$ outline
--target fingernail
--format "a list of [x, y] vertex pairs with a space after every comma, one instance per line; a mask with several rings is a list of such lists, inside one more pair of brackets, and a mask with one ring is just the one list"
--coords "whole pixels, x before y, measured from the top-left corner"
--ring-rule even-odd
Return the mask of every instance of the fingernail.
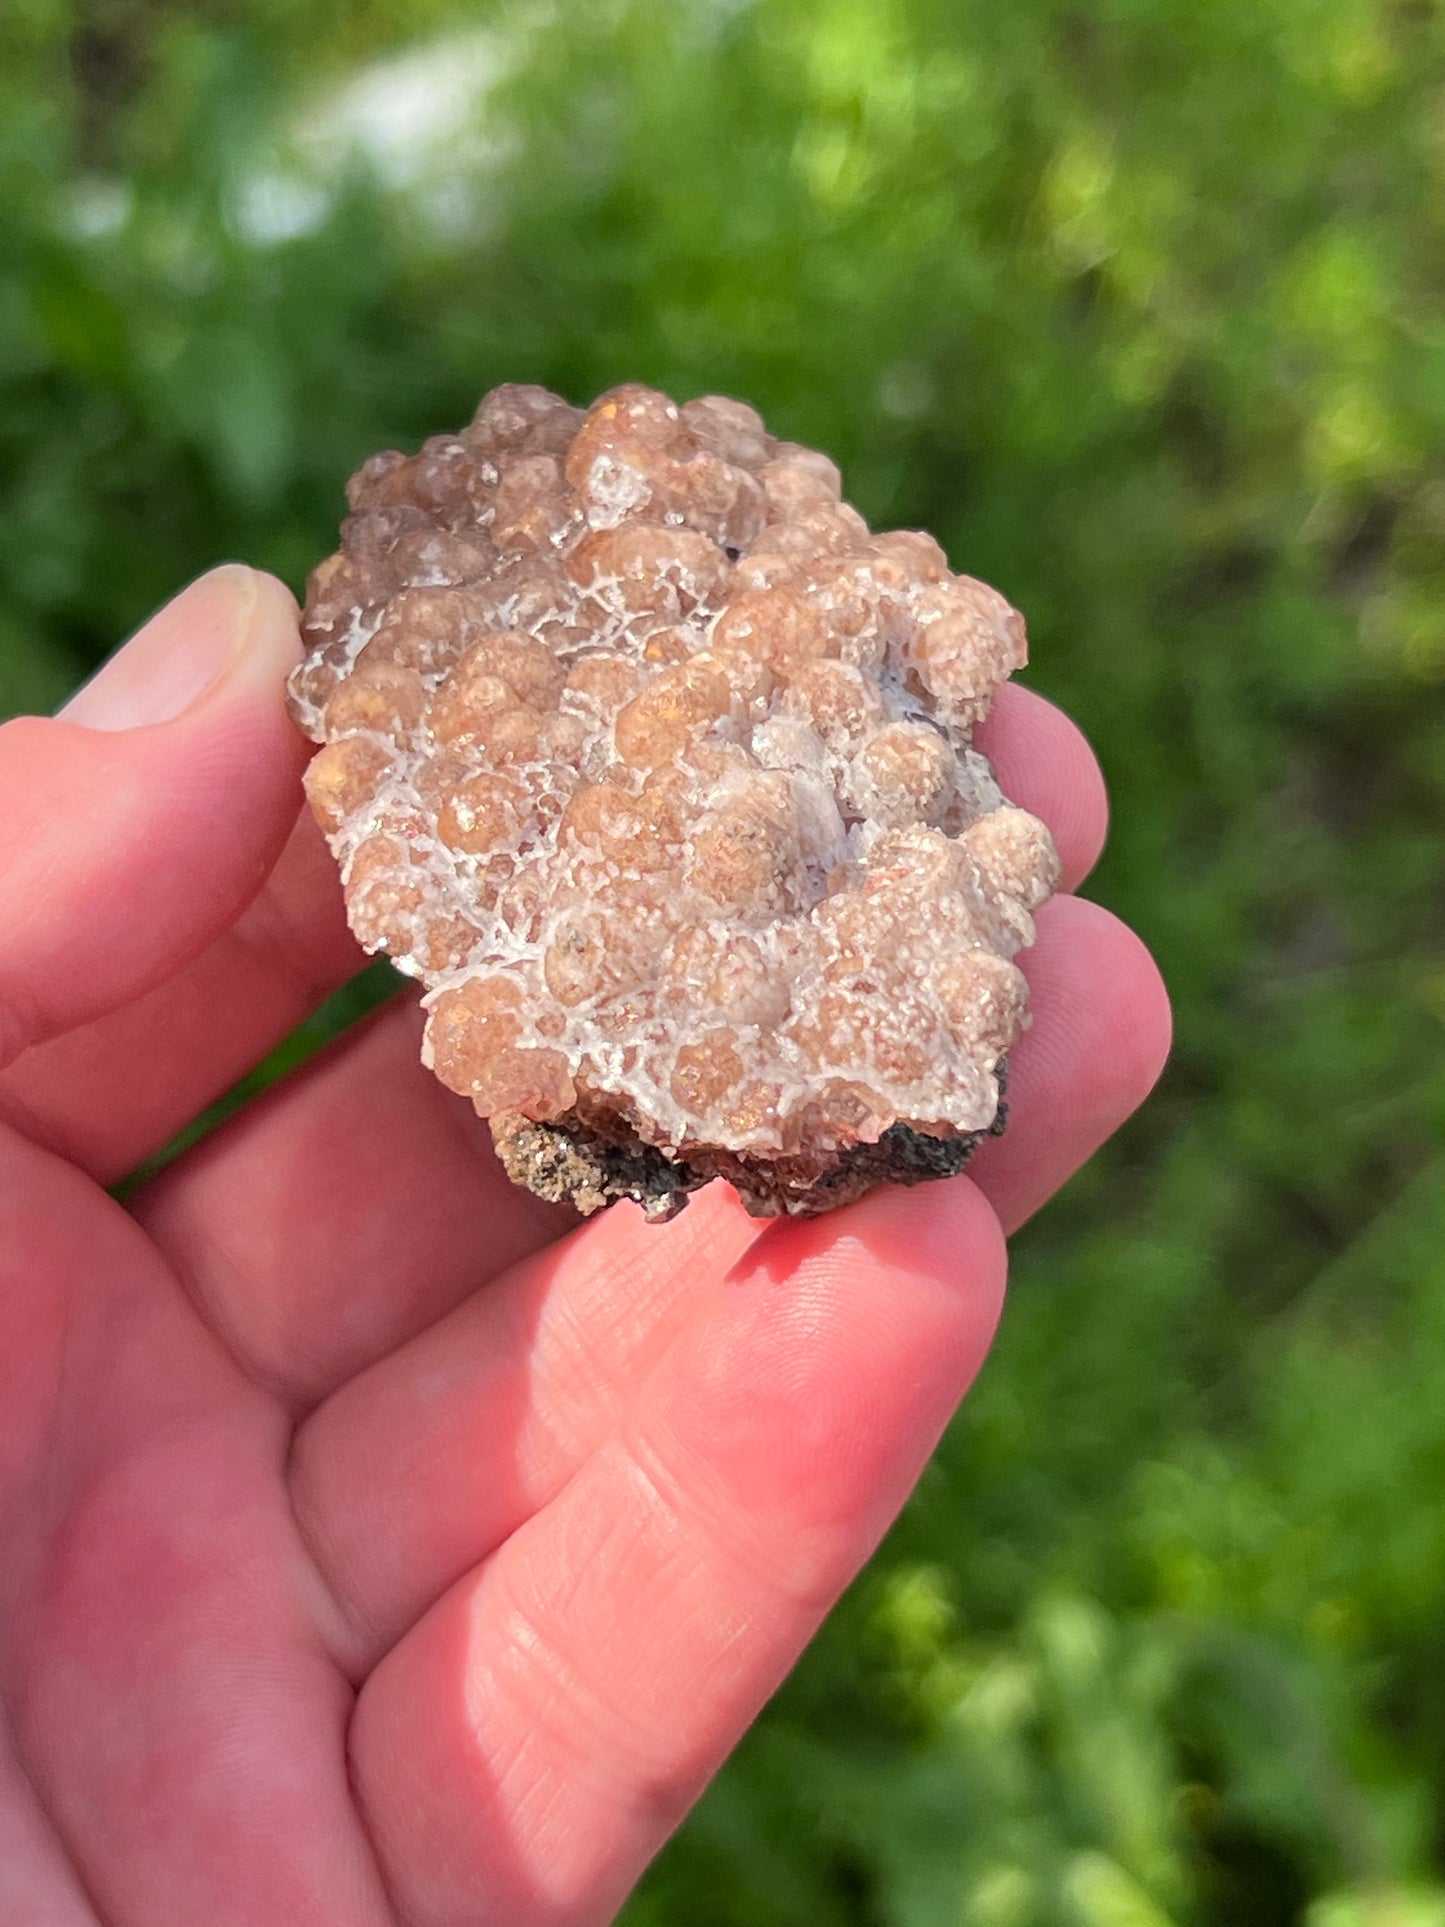
[[246, 652], [258, 598], [259, 576], [243, 564], [227, 564], [212, 570], [185, 589], [130, 637], [60, 709], [59, 718], [94, 729], [116, 731], [168, 722], [197, 706], [223, 681]]

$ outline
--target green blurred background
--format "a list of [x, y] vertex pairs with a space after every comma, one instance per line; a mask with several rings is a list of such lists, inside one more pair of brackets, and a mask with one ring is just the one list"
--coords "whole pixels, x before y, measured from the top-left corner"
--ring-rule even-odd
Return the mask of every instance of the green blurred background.
[[1030, 615], [1037, 686], [1069, 707], [1098, 743], [1117, 813], [1110, 852], [1090, 887], [1153, 944], [1178, 1004], [1178, 1053], [1157, 1099], [1017, 1242], [1016, 1286], [997, 1353], [896, 1532], [628, 1908], [628, 1927], [1187, 1927], [1442, 1927], [1445, 1915], [1445, 14], [1435, 0], [557, 0], [533, 7], [272, 0], [4, 0], [0, 38], [0, 709], [46, 708], [177, 584], [220, 557], [245, 557], [299, 582], [332, 543], [345, 475], [371, 450], [458, 425], [498, 379], [542, 380], [581, 400], [622, 378], [752, 399], [777, 431], [830, 449], [870, 519], [935, 530], [958, 566], [997, 582]]

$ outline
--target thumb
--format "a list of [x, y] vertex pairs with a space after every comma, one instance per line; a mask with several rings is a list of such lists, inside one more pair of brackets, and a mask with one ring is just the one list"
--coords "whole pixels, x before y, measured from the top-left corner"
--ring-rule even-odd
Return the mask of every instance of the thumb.
[[259, 889], [296, 818], [306, 749], [283, 710], [283, 679], [299, 653], [295, 605], [282, 583], [237, 564], [200, 577], [137, 632], [53, 718], [20, 717], [0, 730], [0, 1067], [32, 1045], [104, 1014], [149, 990], [192, 959], [232, 923]]

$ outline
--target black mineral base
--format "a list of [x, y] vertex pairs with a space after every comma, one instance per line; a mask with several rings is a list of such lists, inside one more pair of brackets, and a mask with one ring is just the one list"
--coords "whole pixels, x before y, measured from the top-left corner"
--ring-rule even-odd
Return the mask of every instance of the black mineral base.
[[908, 1186], [957, 1175], [982, 1141], [1004, 1132], [1006, 1063], [996, 1066], [1001, 1098], [993, 1123], [979, 1131], [938, 1138], [896, 1123], [874, 1143], [858, 1143], [840, 1152], [832, 1164], [820, 1172], [817, 1157], [750, 1159], [736, 1152], [699, 1147], [674, 1160], [635, 1137], [615, 1142], [575, 1117], [542, 1124], [513, 1113], [495, 1116], [491, 1122], [498, 1155], [511, 1178], [547, 1201], [570, 1203], [586, 1215], [624, 1197], [638, 1203], [649, 1222], [666, 1222], [686, 1205], [690, 1193], [719, 1176], [734, 1185], [752, 1217], [815, 1216], [854, 1201], [884, 1183]]

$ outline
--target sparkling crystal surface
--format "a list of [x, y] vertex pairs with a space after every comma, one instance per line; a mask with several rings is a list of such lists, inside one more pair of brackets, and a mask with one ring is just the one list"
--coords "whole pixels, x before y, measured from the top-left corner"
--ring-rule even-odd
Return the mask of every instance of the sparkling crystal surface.
[[1026, 651], [1024, 621], [992, 587], [951, 571], [938, 543], [920, 532], [869, 533], [826, 456], [770, 435], [752, 408], [714, 396], [685, 403], [631, 384], [580, 410], [541, 388], [509, 384], [487, 395], [469, 427], [403, 454], [374, 455], [351, 480], [341, 550], [313, 572], [304, 613], [307, 656], [289, 684], [293, 716], [318, 743], [307, 793], [340, 863], [355, 935], [427, 985], [426, 1061], [487, 1118], [514, 1176], [586, 1208], [629, 1194], [664, 1216], [694, 1184], [725, 1174], [759, 1213], [824, 1209], [883, 1179], [943, 1175], [999, 1120], [999, 1063], [1027, 1021], [1027, 985], [1013, 961], [1058, 873], [1047, 828], [1005, 800], [970, 734]]

